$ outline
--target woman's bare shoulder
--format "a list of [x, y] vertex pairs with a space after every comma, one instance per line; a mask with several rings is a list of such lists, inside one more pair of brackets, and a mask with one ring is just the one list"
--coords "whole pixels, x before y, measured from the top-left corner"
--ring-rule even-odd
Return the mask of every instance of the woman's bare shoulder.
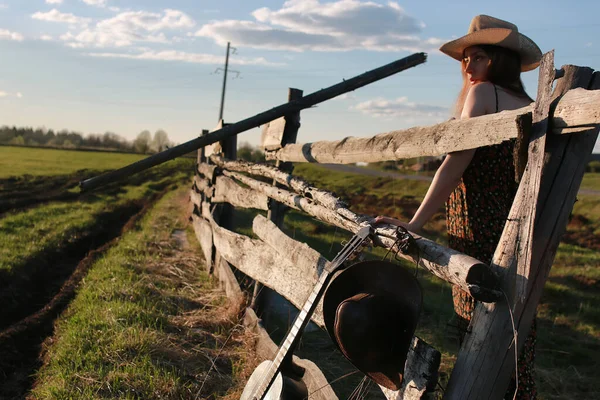
[[481, 82], [474, 84], [470, 89], [468, 94], [477, 96], [482, 97], [486, 96], [491, 98], [495, 98], [495, 85], [490, 82]]
[[493, 113], [495, 112], [496, 101], [493, 84], [489, 82], [481, 82], [474, 85], [470, 88], [466, 98], [465, 103], [461, 117], [473, 117]]

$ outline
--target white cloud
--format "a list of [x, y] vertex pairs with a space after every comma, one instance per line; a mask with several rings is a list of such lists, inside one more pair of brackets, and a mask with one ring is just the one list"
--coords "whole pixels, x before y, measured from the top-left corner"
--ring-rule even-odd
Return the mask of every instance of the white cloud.
[[196, 36], [209, 37], [221, 44], [231, 41], [241, 46], [279, 50], [298, 51], [310, 50], [319, 51], [345, 51], [358, 49], [376, 51], [426, 51], [436, 49], [445, 40], [434, 38], [423, 39], [419, 35], [426, 25], [410, 16], [395, 1], [384, 5], [369, 1], [351, 0], [340, 0], [330, 3], [322, 3], [318, 0], [289, 0], [278, 10], [274, 11], [266, 7], [255, 10], [252, 14], [254, 21], [234, 20], [214, 21], [203, 26], [196, 32]]
[[2, 29], [0, 29], [0, 40], [6, 40], [23, 41], [25, 37], [21, 34], [16, 32], [12, 32], [8, 30]]
[[0, 10], [3, 9], [7, 9], [9, 8], [7, 4], [0, 3]]
[[424, 117], [441, 121], [449, 116], [449, 109], [444, 107], [410, 102], [406, 97], [401, 97], [394, 100], [389, 100], [382, 98], [378, 98], [362, 102], [350, 108], [375, 117], [410, 117], [422, 118]]
[[22, 93], [21, 92], [17, 92], [14, 94], [4, 91], [0, 91], [0, 98], [9, 97], [14, 97], [12, 96], [19, 98], [19, 99], [23, 97]]
[[51, 9], [53, 10], [43, 13], [44, 12], [37, 12], [31, 15], [33, 19], [41, 20], [50, 22], [54, 22], [65, 23], [75, 25], [81, 25], [85, 26], [91, 22], [91, 19], [82, 17], [76, 16], [70, 13], [62, 13], [55, 9]]
[[[125, 53], [113, 53], [109, 52], [101, 53], [88, 53], [87, 55], [94, 57], [113, 58], [119, 58], [145, 60], [168, 61], [175, 61], [192, 63], [221, 65], [223, 61], [222, 55], [217, 55], [197, 53], [191, 53], [173, 50], [157, 51], [147, 50], [137, 54]], [[230, 64], [236, 65], [251, 65], [274, 66], [279, 66], [283, 64], [272, 63], [261, 57], [257, 58], [250, 58], [236, 57], [230, 60]]]
[[85, 3], [89, 5], [100, 7], [106, 7], [107, 1], [108, 0], [81, 0]]
[[130, 11], [121, 13], [111, 18], [99, 21], [95, 26], [75, 33], [69, 32], [61, 36], [62, 40], [66, 41], [68, 46], [76, 48], [87, 47], [126, 47], [138, 42], [161, 43], [170, 43], [163, 30], [179, 30], [193, 27], [195, 23], [187, 14], [177, 10], [167, 9], [162, 13], [154, 13], [142, 11]]
[[48, 4], [55, 4], [59, 5], [63, 3], [63, 0], [46, 0], [44, 1]]
[[587, 42], [585, 45], [585, 47], [592, 47], [593, 43], [591, 42]]
[[53, 37], [49, 35], [48, 35], [45, 34], [40, 36], [40, 40], [47, 41], [52, 41], [53, 39]]
[[115, 12], [119, 12], [122, 10], [118, 7], [112, 6], [107, 8], [110, 9], [108, 10]]

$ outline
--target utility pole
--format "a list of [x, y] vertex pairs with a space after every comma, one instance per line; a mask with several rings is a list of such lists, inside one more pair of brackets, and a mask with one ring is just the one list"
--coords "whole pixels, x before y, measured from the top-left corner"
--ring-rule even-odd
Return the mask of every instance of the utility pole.
[[220, 122], [223, 118], [223, 112], [225, 95], [226, 85], [228, 70], [228, 65], [230, 46], [230, 42], [227, 42], [226, 59], [225, 58], [224, 74], [222, 90], [221, 101], [219, 115], [219, 120]]

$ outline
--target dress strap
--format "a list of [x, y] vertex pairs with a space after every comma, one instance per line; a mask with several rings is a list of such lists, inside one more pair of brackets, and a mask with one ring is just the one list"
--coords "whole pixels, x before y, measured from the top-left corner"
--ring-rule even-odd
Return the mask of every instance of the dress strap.
[[498, 96], [497, 89], [495, 84], [493, 84], [495, 93], [496, 107], [496, 113], [497, 113], [499, 109], [498, 100]]

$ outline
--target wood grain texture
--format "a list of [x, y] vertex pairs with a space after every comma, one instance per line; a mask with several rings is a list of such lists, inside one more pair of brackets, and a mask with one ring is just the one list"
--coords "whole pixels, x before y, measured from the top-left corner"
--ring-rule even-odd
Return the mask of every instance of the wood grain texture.
[[287, 187], [309, 199], [313, 200], [314, 202], [334, 210], [347, 207], [347, 204], [331, 193], [331, 192], [314, 187], [302, 179], [281, 170], [269, 164], [257, 164], [239, 160], [237, 161], [229, 161], [217, 156], [212, 156], [211, 159], [217, 166], [230, 171], [243, 172], [272, 179], [278, 183]]
[[[321, 400], [337, 400], [338, 398], [321, 371], [316, 364], [309, 360], [293, 356], [293, 362], [305, 369], [305, 374], [303, 380], [308, 389], [310, 399]], [[268, 334], [261, 324], [255, 313], [251, 308], [247, 308], [244, 320], [244, 326], [256, 333], [256, 344], [257, 353], [262, 360], [272, 360], [277, 352], [278, 347], [270, 338]]]
[[200, 244], [206, 262], [205, 265], [206, 266], [205, 270], [209, 271], [212, 264], [212, 250], [213, 246], [212, 235], [212, 229], [209, 223], [204, 219], [192, 213], [192, 225], [197, 239]]
[[[478, 294], [473, 292], [470, 284], [476, 282], [467, 281], [469, 276], [485, 276], [478, 282], [481, 286], [491, 288], [497, 285], [494, 277], [488, 267], [479, 260], [443, 246], [413, 233], [418, 247], [418, 254], [411, 255], [399, 253], [400, 257], [414, 262], [419, 261], [420, 265], [438, 277], [462, 288], [478, 297]], [[291, 192], [253, 179], [241, 174], [224, 170], [223, 173], [262, 193], [292, 208], [303, 211], [320, 220], [339, 227], [355, 234], [365, 223], [374, 223], [374, 218], [356, 213], [344, 208], [339, 208], [334, 211], [315, 203], [309, 199]], [[380, 225], [376, 230], [377, 236], [376, 244], [388, 248], [392, 247], [395, 241], [395, 229]], [[475, 274], [476, 269], [482, 273]]]
[[[275, 151], [266, 151], [266, 159], [294, 162], [338, 163], [375, 162], [404, 159], [425, 156], [438, 156], [451, 152], [497, 144], [518, 137], [517, 117], [533, 111], [532, 105], [517, 110], [505, 111], [466, 120], [454, 120], [427, 127], [417, 127], [380, 134], [370, 137], [349, 137], [336, 141], [323, 141], [301, 144], [292, 144]], [[590, 127], [600, 123], [600, 94], [581, 90], [560, 99], [556, 107], [555, 115], [552, 119], [552, 125], [556, 126], [555, 133], [570, 132], [567, 127]]]
[[214, 180], [216, 171], [216, 167], [207, 163], [199, 163], [197, 167], [197, 171], [211, 182]]
[[217, 176], [214, 188], [214, 194], [211, 200], [214, 203], [227, 203], [237, 207], [264, 210], [268, 210], [268, 198], [265, 194], [241, 186], [231, 179], [225, 176]]
[[228, 298], [235, 302], [243, 301], [244, 295], [236, 278], [228, 262], [221, 257], [218, 262], [214, 269], [214, 274], [218, 281], [220, 286], [225, 292]]
[[[393, 391], [384, 387], [380, 386], [382, 391], [388, 400], [420, 400], [426, 397], [426, 391], [433, 391], [437, 382], [438, 376], [438, 372], [441, 359], [441, 354], [436, 350], [425, 343], [416, 337], [413, 337], [409, 351], [403, 377], [404, 381], [401, 389], [397, 391]], [[411, 354], [420, 355], [417, 357], [411, 355]]]

